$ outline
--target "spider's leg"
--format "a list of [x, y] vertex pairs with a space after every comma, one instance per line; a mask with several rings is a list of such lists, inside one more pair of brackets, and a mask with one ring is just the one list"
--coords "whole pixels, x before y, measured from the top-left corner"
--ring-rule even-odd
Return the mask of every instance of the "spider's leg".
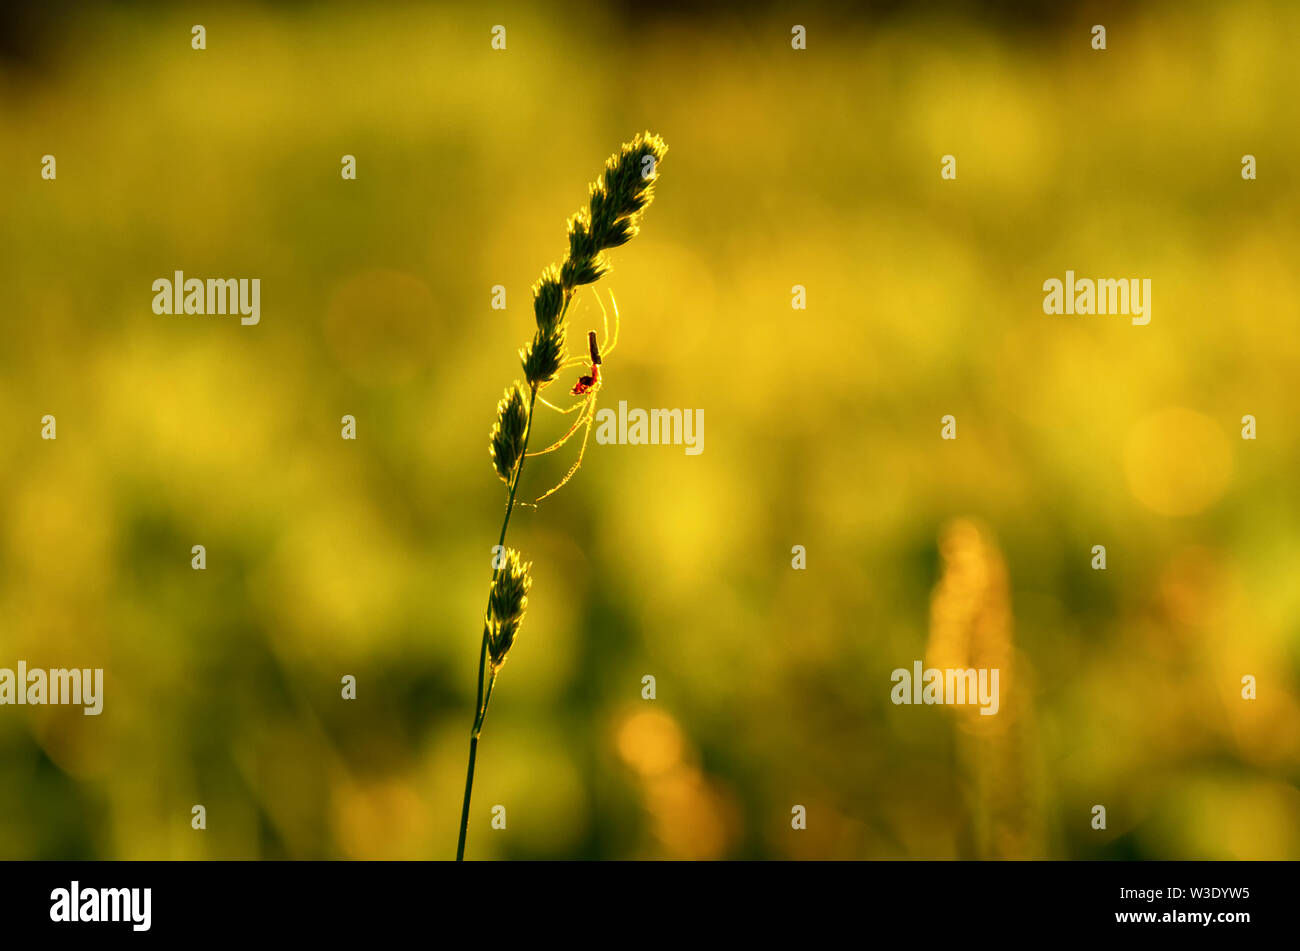
[[615, 319], [613, 339], [610, 339], [608, 314], [599, 295], [595, 295], [602, 312], [604, 323], [604, 342], [601, 347], [602, 356], [613, 351], [617, 344], [619, 333], [619, 314], [617, 306], [612, 290], [609, 292]]
[[586, 399], [582, 399], [566, 409], [561, 409], [548, 401], [539, 395], [537, 401], [561, 414], [566, 415], [578, 409], [586, 404]]
[[594, 413], [588, 413], [582, 444], [577, 459], [560, 482], [534, 501], [534, 504], [539, 503], [555, 493], [566, 484], [576, 474], [582, 463], [591, 429], [591, 425], [594, 418]]
[[591, 410], [594, 405], [594, 399], [589, 398], [578, 405], [586, 407], [585, 412], [580, 413], [572, 426], [561, 438], [547, 448], [526, 453], [526, 457], [536, 456], [549, 453], [558, 449], [564, 445], [585, 422], [590, 423]]

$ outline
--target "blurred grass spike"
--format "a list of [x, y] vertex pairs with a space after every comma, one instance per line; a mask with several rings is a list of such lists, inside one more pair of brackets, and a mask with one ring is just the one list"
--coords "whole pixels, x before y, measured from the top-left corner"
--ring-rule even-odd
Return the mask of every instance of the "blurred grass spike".
[[968, 786], [977, 853], [981, 859], [1042, 859], [1044, 847], [1042, 791], [1032, 697], [1027, 686], [1028, 664], [1016, 652], [1013, 639], [1014, 621], [1007, 564], [992, 531], [973, 519], [957, 518], [943, 528], [938, 539], [943, 574], [932, 595], [930, 632], [925, 654], [927, 666], [942, 669], [998, 669], [1001, 673], [1000, 709], [995, 716], [982, 717], [976, 705], [954, 705], [946, 707], [955, 720], [957, 753]]
[[[581, 465], [594, 416], [602, 358], [614, 349], [618, 335], [618, 309], [614, 304], [615, 322], [612, 338], [603, 302], [605, 340], [598, 348], [593, 330], [587, 337], [589, 353], [578, 357], [568, 355], [566, 314], [579, 287], [597, 282], [611, 268], [604, 251], [624, 245], [639, 232], [639, 218], [652, 200], [659, 166], [668, 149], [661, 138], [648, 132], [639, 134], [608, 159], [598, 180], [590, 185], [588, 205], [571, 216], [567, 222], [568, 252], [561, 266], [548, 265], [533, 288], [536, 331], [519, 352], [526, 383], [514, 382], [497, 404], [497, 418], [489, 435], [489, 450], [496, 473], [508, 487], [506, 509], [497, 546], [481, 642], [477, 693], [456, 859], [464, 858], [478, 741], [498, 673], [520, 629], [531, 582], [530, 563], [524, 563], [515, 549], [506, 549], [505, 542], [526, 458], [559, 449], [581, 428], [584, 434], [578, 457], [560, 482], [535, 500], [540, 503], [568, 482]], [[580, 410], [576, 422], [556, 443], [534, 454], [527, 451], [537, 402], [565, 414]], [[568, 409], [560, 409], [538, 395], [565, 368], [587, 364], [590, 356], [590, 370], [574, 386], [571, 394], [584, 397]]]

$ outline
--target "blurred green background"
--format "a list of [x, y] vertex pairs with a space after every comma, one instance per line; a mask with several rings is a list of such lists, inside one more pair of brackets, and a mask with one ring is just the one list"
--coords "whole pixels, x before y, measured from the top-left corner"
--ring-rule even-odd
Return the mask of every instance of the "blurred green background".
[[[528, 617], [496, 689], [479, 754], [469, 858], [1300, 858], [1300, 624], [1297, 183], [1300, 7], [1281, 1], [1069, 8], [1024, 2], [994, 20], [968, 6], [766, 7], [710, 13], [647, 6], [336, 5], [68, 8], [8, 14], [0, 70], [0, 284], [0, 665], [105, 667], [104, 715], [63, 707], [0, 707], [0, 858], [446, 858], [454, 854], [484, 602], [504, 494], [487, 457], [487, 431], [532, 325], [530, 285], [564, 250], [564, 225], [610, 152], [645, 128], [671, 145], [641, 236], [612, 255], [623, 337], [605, 367], [604, 406], [703, 408], [705, 449], [592, 445], [576, 479], [540, 509], [517, 512], [509, 536], [535, 564]], [[889, 673], [937, 650], [938, 632], [1015, 657], [998, 726], [976, 728], [942, 707], [893, 706]], [[1153, 279], [1152, 322], [1043, 316], [1040, 285], [1065, 272]], [[153, 315], [151, 281], [179, 269], [192, 277], [260, 277], [262, 324]], [[540, 493], [570, 462], [552, 457], [524, 477]], [[575, 338], [600, 319], [587, 293], [570, 312]], [[1258, 156], [1259, 181], [1240, 179], [1242, 154]], [[1108, 26], [1108, 50], [1089, 48], [1092, 23]], [[940, 180], [941, 155], [957, 156], [958, 180]], [[807, 26], [808, 50], [791, 50], [791, 24]], [[340, 179], [341, 155], [357, 156], [358, 180]], [[341, 415], [356, 415], [357, 441], [340, 440]], [[39, 439], [42, 415], [57, 416], [57, 441]], [[207, 546], [207, 571], [190, 570], [193, 544]], [[1089, 568], [1094, 544], [1107, 545], [1108, 570]], [[959, 439], [940, 441], [940, 416], [951, 413]], [[507, 50], [490, 49], [492, 25], [507, 26]], [[208, 829], [190, 830], [192, 805], [206, 806]], [[207, 27], [207, 50], [190, 49], [193, 23]], [[488, 827], [494, 804], [507, 806], [507, 830]], [[1245, 674], [1258, 678], [1258, 700], [1239, 698]], [[1258, 418], [1258, 440], [1239, 438], [1246, 413]], [[45, 153], [57, 156], [57, 180], [39, 177]], [[1093, 805], [1107, 806], [1108, 829], [1090, 828]], [[807, 287], [807, 310], [791, 309], [792, 285]], [[807, 830], [791, 830], [792, 806], [807, 807]], [[807, 570], [791, 569], [791, 546], [806, 546]], [[339, 697], [345, 674], [357, 677], [357, 700]], [[507, 287], [507, 310], [490, 309], [495, 284]], [[657, 700], [640, 699], [645, 674], [657, 677]]]

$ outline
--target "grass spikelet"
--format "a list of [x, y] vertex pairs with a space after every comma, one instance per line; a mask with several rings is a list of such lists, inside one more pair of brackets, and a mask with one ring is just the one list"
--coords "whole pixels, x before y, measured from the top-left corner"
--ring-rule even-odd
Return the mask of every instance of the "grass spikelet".
[[529, 417], [528, 405], [530, 397], [528, 388], [516, 381], [505, 393], [498, 405], [497, 420], [490, 433], [490, 454], [499, 477], [508, 485], [519, 461], [523, 457]]
[[489, 657], [494, 671], [501, 667], [519, 631], [527, 605], [527, 593], [532, 583], [530, 572], [531, 563], [523, 563], [517, 551], [510, 548], [506, 553], [504, 563], [494, 579], [490, 594], [485, 622], [487, 632]]

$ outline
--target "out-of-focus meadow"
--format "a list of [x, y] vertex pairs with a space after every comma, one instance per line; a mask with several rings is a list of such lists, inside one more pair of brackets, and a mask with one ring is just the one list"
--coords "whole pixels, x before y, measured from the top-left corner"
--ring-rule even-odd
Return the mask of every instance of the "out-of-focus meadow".
[[[469, 858], [1300, 857], [1300, 435], [1297, 194], [1300, 7], [1283, 1], [1110, 7], [1106, 52], [1089, 49], [1091, 16], [988, 20], [947, 12], [693, 14], [620, 7], [350, 5], [83, 10], [11, 36], [0, 69], [0, 285], [0, 665], [105, 667], [104, 714], [67, 707], [0, 707], [0, 858], [446, 858], [454, 854], [485, 592], [504, 499], [487, 454], [487, 430], [532, 324], [530, 283], [564, 252], [564, 225], [609, 153], [641, 129], [660, 133], [671, 146], [641, 234], [611, 256], [623, 336], [604, 368], [603, 406], [702, 408], [705, 448], [592, 445], [576, 480], [540, 508], [517, 513], [510, 537], [535, 564], [528, 615], [496, 689], [479, 754]], [[937, 706], [893, 706], [890, 673], [919, 659], [994, 657], [1008, 670], [996, 727]], [[1043, 280], [1079, 275], [1153, 279], [1152, 323], [1043, 315]], [[262, 323], [152, 314], [153, 279], [260, 277]], [[588, 293], [571, 312], [574, 339], [600, 319]], [[524, 476], [540, 493], [570, 462], [556, 457]], [[1259, 181], [1241, 180], [1242, 154], [1258, 156]], [[791, 50], [791, 23], [808, 27], [808, 50]], [[942, 415], [957, 417], [957, 441], [939, 440]], [[341, 155], [357, 156], [357, 181], [340, 179]], [[41, 155], [57, 156], [57, 180], [40, 179]], [[207, 50], [190, 49], [192, 23], [206, 25]], [[43, 415], [57, 416], [57, 441], [39, 439]], [[1258, 418], [1258, 440], [1240, 439], [1242, 415]], [[344, 413], [357, 417], [356, 442], [339, 438]], [[959, 179], [941, 181], [940, 156], [951, 153]], [[207, 807], [207, 831], [191, 830], [192, 805]], [[494, 804], [507, 806], [507, 830], [489, 828]], [[1257, 677], [1258, 699], [1240, 699], [1242, 676]], [[207, 546], [207, 570], [190, 569], [194, 544]], [[807, 830], [791, 830], [792, 806], [807, 807]], [[489, 48], [496, 23], [507, 26], [507, 50]], [[1107, 806], [1107, 830], [1091, 828], [1093, 805]], [[807, 310], [791, 309], [794, 284], [807, 287]]]

